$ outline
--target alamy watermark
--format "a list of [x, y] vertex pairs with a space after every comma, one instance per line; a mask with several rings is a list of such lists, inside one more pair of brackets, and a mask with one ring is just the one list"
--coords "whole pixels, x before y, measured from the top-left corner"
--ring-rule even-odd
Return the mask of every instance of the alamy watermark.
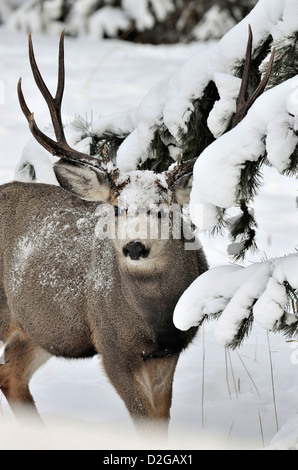
[[0, 365], [5, 363], [4, 358], [4, 351], [5, 345], [1, 340], [0, 343]]
[[[103, 239], [133, 240], [137, 239], [146, 240], [167, 240], [171, 239], [184, 241], [186, 250], [195, 250], [199, 248], [197, 235], [197, 228], [191, 223], [189, 215], [189, 206], [180, 206], [179, 204], [165, 205], [167, 204], [157, 205], [153, 204], [148, 207], [141, 207], [137, 205], [131, 205], [127, 208], [115, 207], [108, 204], [103, 204], [97, 207], [96, 214], [99, 218], [96, 228], [96, 238]], [[195, 210], [195, 215], [196, 221], [200, 220], [203, 216], [203, 206], [198, 205]]]

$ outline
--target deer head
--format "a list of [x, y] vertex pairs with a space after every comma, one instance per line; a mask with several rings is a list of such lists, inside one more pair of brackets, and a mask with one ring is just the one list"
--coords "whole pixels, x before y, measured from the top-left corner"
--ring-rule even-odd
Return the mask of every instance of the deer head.
[[[29, 57], [34, 79], [48, 106], [55, 134], [57, 140], [55, 141], [43, 133], [37, 126], [34, 115], [29, 109], [24, 98], [21, 79], [18, 84], [18, 94], [21, 107], [26, 118], [33, 136], [37, 141], [41, 145], [53, 155], [60, 158], [59, 162], [54, 165], [54, 171], [61, 187], [71, 192], [81, 199], [88, 201], [95, 201], [109, 205], [114, 209], [110, 214], [116, 216], [117, 233], [125, 231], [125, 236], [121, 238], [117, 237], [115, 244], [121, 254], [130, 261], [150, 260], [159, 256], [166, 241], [155, 244], [149, 236], [150, 224], [152, 228], [154, 217], [159, 219], [159, 224], [155, 226], [155, 231], [160, 231], [160, 226], [164, 218], [170, 224], [170, 213], [173, 205], [179, 205], [188, 204], [191, 188], [193, 164], [188, 162], [184, 163], [182, 157], [172, 170], [159, 175], [149, 171], [136, 171], [129, 174], [122, 174], [116, 166], [104, 155], [99, 159], [77, 151], [69, 146], [65, 137], [61, 115], [61, 108], [65, 84], [64, 43], [65, 30], [62, 31], [59, 47], [58, 80], [56, 95], [52, 96], [41, 75], [35, 59], [31, 35], [29, 33]], [[133, 227], [139, 227], [138, 233], [133, 237]], [[156, 234], [153, 239], [161, 238]], [[139, 231], [143, 226], [143, 234]]]

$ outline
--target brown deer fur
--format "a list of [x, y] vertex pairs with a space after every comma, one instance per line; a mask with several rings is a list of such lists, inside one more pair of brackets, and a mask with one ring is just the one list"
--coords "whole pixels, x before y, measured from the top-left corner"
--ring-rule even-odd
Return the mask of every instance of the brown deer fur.
[[[148, 258], [134, 261], [124, 255], [118, 240], [96, 238], [96, 224], [101, 223], [97, 210], [101, 202], [91, 202], [80, 199], [63, 188], [41, 184], [14, 183], [0, 186], [0, 339], [6, 342], [5, 364], [0, 366], [0, 387], [15, 412], [23, 404], [31, 405], [33, 412], [36, 412], [28, 386], [32, 374], [52, 355], [69, 358], [84, 358], [99, 353], [108, 377], [123, 400], [133, 418], [159, 419], [168, 420], [172, 394], [172, 382], [180, 351], [193, 339], [196, 329], [181, 333], [174, 326], [172, 320], [173, 311], [178, 299], [195, 278], [208, 268], [202, 249], [186, 252], [183, 240], [147, 240], [142, 242], [151, 247]], [[85, 179], [84, 196], [88, 198]], [[90, 190], [94, 192], [94, 181]]]

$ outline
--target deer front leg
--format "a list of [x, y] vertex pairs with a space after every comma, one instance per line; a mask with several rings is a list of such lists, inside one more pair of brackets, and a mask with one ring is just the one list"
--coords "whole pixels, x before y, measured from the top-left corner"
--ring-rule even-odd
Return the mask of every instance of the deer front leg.
[[170, 416], [170, 410], [172, 402], [172, 387], [174, 374], [179, 356], [179, 354], [175, 354], [169, 357], [154, 359], [150, 359], [145, 361], [140, 357], [126, 361], [121, 358], [121, 360], [111, 363], [103, 358], [105, 369], [116, 390], [123, 400], [130, 414], [138, 427], [149, 429], [159, 427], [163, 429], [167, 429]]
[[41, 423], [41, 419], [38, 413], [32, 396], [29, 389], [29, 381], [36, 370], [50, 358], [50, 355], [15, 330], [10, 336], [6, 344], [4, 354], [4, 364], [0, 365], [0, 387], [10, 406], [19, 421], [24, 422], [32, 422]]
[[172, 390], [173, 378], [178, 359], [178, 355], [157, 359], [150, 359], [144, 362], [139, 370], [135, 372], [136, 394], [140, 391], [145, 400], [145, 409], [146, 417], [152, 420], [161, 420], [168, 421], [170, 418], [170, 409], [172, 402]]

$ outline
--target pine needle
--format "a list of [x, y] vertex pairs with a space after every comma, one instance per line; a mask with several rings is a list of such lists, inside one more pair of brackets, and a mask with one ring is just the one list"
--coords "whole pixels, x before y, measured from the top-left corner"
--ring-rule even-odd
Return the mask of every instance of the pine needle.
[[230, 400], [232, 399], [230, 387], [229, 382], [229, 373], [228, 368], [227, 353], [227, 349], [225, 349], [225, 360], [226, 376], [226, 381], [228, 389], [228, 393], [229, 393]]
[[246, 372], [254, 387], [259, 397], [261, 396], [255, 383], [253, 379], [244, 362], [242, 358], [238, 352], [239, 351], [236, 351], [240, 361], [241, 361], [242, 364]]
[[239, 395], [238, 392], [235, 378], [234, 373], [233, 367], [230, 354], [229, 350], [227, 350], [231, 369], [233, 381], [236, 397], [238, 399], [239, 399]]
[[259, 410], [258, 412], [259, 420], [260, 428], [262, 443], [263, 449], [265, 446], [264, 439], [263, 426], [261, 417], [260, 412]]
[[277, 408], [275, 392], [274, 376], [273, 371], [272, 354], [270, 345], [269, 334], [267, 330], [267, 339], [269, 355], [270, 364], [271, 378], [272, 389], [274, 408], [276, 425], [277, 433], [279, 430], [279, 424], [278, 419]]

